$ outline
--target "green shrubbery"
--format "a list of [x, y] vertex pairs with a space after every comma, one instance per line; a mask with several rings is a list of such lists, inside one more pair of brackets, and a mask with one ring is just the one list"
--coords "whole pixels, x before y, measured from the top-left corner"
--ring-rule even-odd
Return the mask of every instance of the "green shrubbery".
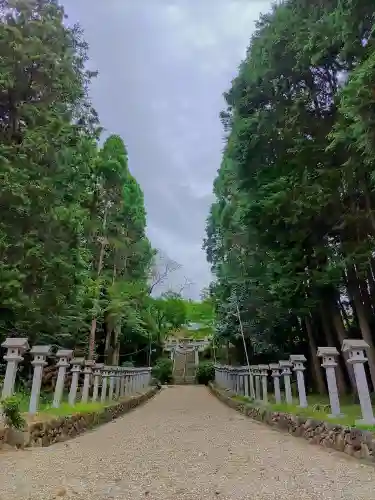
[[152, 377], [162, 384], [166, 384], [172, 382], [172, 376], [173, 364], [171, 360], [167, 358], [160, 358], [152, 369]]
[[5, 419], [6, 426], [16, 429], [23, 429], [25, 425], [25, 420], [22, 415], [20, 409], [21, 403], [20, 399], [15, 396], [11, 396], [2, 400], [0, 406]]
[[199, 365], [196, 372], [196, 379], [199, 384], [203, 384], [208, 385], [209, 382], [214, 380], [215, 376], [215, 371], [213, 362], [207, 361], [199, 364]]

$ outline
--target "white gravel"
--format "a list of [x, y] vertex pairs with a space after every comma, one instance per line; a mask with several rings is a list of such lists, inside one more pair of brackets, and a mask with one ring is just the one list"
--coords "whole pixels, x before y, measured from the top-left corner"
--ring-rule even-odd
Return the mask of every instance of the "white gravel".
[[150, 500], [269, 500], [273, 499], [286, 500], [375, 500], [375, 467], [364, 465], [341, 454], [310, 445], [303, 440], [274, 431], [243, 416], [219, 402], [205, 388], [184, 386], [167, 388], [145, 405], [113, 422], [65, 443], [60, 443], [50, 447], [0, 453], [0, 500], [49, 500], [54, 498], [92, 500], [137, 500], [146, 498]]

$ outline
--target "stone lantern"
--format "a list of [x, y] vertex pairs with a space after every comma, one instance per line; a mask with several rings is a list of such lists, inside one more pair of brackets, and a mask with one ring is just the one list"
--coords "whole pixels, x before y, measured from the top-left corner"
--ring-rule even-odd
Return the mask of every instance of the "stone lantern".
[[82, 396], [81, 400], [83, 403], [87, 403], [89, 395], [90, 381], [91, 376], [92, 372], [92, 369], [95, 363], [91, 360], [86, 360], [84, 363], [84, 367], [83, 371], [84, 375], [84, 382], [82, 392]]
[[255, 381], [255, 399], [258, 401], [260, 401], [261, 397], [261, 390], [260, 377], [260, 373], [259, 366], [258, 365], [254, 365], [251, 367], [254, 375]]
[[101, 402], [104, 403], [106, 399], [107, 394], [107, 390], [108, 378], [110, 374], [110, 367], [106, 366], [104, 366], [102, 372], [102, 383], [101, 398]]
[[96, 402], [98, 398], [100, 377], [101, 377], [103, 368], [104, 368], [104, 364], [95, 363], [93, 367], [94, 383], [93, 389], [92, 402]]
[[17, 371], [19, 363], [24, 360], [22, 356], [25, 351], [29, 349], [29, 346], [27, 338], [7, 338], [1, 345], [8, 350], [4, 358], [7, 363], [6, 371], [3, 386], [2, 395], [2, 399], [13, 395]]
[[97, 401], [99, 393], [99, 386], [100, 378], [102, 375], [102, 371], [104, 367], [104, 363], [95, 363], [92, 369], [93, 369], [94, 379], [94, 386], [92, 392], [92, 401], [94, 404], [96, 400]]
[[268, 404], [268, 375], [269, 365], [264, 365], [262, 364], [258, 366], [259, 371], [260, 369], [260, 374], [262, 378], [262, 394], [263, 398], [262, 399], [264, 404]]
[[293, 367], [293, 363], [288, 360], [280, 360], [279, 363], [281, 369], [284, 380], [285, 395], [285, 399], [287, 404], [291, 405], [293, 404], [293, 400], [291, 388], [291, 383], [290, 379], [292, 374], [291, 369]]
[[335, 347], [318, 347], [317, 354], [318, 357], [322, 358], [322, 362], [321, 366], [325, 369], [330, 403], [331, 413], [330, 417], [334, 417], [336, 418], [341, 416], [340, 405], [337, 384], [335, 370], [336, 365], [337, 367], [336, 357], [340, 354]]
[[111, 402], [113, 400], [114, 390], [115, 379], [116, 371], [116, 367], [112, 366], [110, 366], [109, 369], [109, 392], [108, 397]]
[[125, 368], [123, 367], [119, 367], [120, 371], [120, 398], [123, 398], [125, 395]]
[[365, 354], [365, 350], [369, 348], [369, 346], [363, 339], [344, 339], [342, 346], [342, 350], [344, 353], [348, 353], [347, 363], [353, 365], [353, 369], [357, 387], [358, 395], [360, 403], [362, 415], [362, 419], [357, 422], [359, 424], [374, 425], [375, 423], [368, 384], [365, 371], [364, 364], [367, 360]]
[[273, 379], [274, 384], [274, 388], [275, 400], [277, 404], [281, 403], [280, 381], [280, 375], [281, 377], [280, 369], [280, 365], [277, 363], [273, 364], [270, 364], [269, 367], [272, 372], [271, 375]]
[[297, 385], [299, 397], [299, 406], [302, 408], [307, 408], [308, 404], [306, 394], [305, 381], [303, 372], [305, 369], [304, 364], [306, 361], [305, 355], [291, 355], [290, 360], [293, 364], [293, 369], [296, 373], [297, 381]]
[[72, 350], [61, 349], [57, 351], [56, 356], [59, 360], [57, 364], [58, 370], [57, 380], [55, 386], [54, 397], [52, 406], [55, 408], [59, 408], [63, 394], [65, 382], [66, 369], [70, 364], [70, 360], [74, 354]]
[[81, 368], [83, 364], [84, 366], [84, 358], [75, 358], [71, 360], [72, 369], [71, 367], [72, 378], [70, 390], [68, 399], [69, 403], [69, 405], [74, 406], [75, 404], [77, 392], [78, 387], [79, 375], [81, 372]]
[[43, 372], [43, 368], [47, 365], [46, 358], [50, 354], [51, 350], [51, 346], [34, 346], [30, 352], [34, 358], [31, 363], [34, 367], [33, 379], [32, 384], [30, 400], [29, 405], [29, 413], [33, 415], [37, 413], [39, 404], [39, 400], [42, 378]]
[[249, 385], [250, 395], [251, 399], [255, 400], [255, 392], [254, 379], [254, 375], [253, 366], [249, 366], [248, 368], [249, 380]]
[[117, 400], [120, 398], [121, 384], [121, 379], [122, 375], [121, 373], [121, 369], [118, 365], [116, 368], [116, 375], [115, 392], [115, 396]]

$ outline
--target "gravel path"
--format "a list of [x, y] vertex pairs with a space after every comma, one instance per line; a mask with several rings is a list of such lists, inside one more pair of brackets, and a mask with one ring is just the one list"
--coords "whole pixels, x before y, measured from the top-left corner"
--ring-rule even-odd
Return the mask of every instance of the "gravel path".
[[144, 406], [107, 425], [70, 441], [49, 447], [0, 454], [0, 500], [49, 500], [55, 498], [82, 500], [137, 500], [145, 498], [151, 500], [274, 500], [300, 500], [366, 500], [375, 498], [375, 468], [359, 463], [340, 454], [311, 445], [302, 440], [274, 431], [243, 416], [219, 402], [202, 387], [173, 387], [164, 390]]

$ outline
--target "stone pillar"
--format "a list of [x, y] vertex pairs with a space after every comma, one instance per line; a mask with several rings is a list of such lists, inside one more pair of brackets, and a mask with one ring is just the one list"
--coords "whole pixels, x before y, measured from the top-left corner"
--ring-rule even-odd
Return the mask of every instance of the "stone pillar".
[[121, 367], [120, 370], [120, 398], [123, 398], [125, 395], [125, 371], [123, 367]]
[[305, 369], [304, 364], [306, 361], [305, 355], [291, 355], [290, 360], [293, 364], [293, 369], [296, 373], [297, 379], [297, 383], [299, 398], [299, 406], [302, 408], [307, 408], [308, 404], [306, 395], [306, 391], [304, 375], [303, 373]]
[[77, 391], [78, 387], [79, 375], [81, 371], [81, 367], [84, 363], [84, 358], [75, 358], [71, 360], [72, 367], [71, 369], [72, 377], [68, 400], [70, 406], [75, 406]]
[[259, 365], [258, 367], [260, 371], [260, 373], [262, 380], [262, 396], [263, 396], [262, 400], [264, 404], [268, 404], [268, 375], [269, 365]]
[[96, 363], [93, 368], [94, 383], [93, 388], [92, 402], [96, 402], [98, 400], [100, 379], [102, 375], [102, 371], [104, 367], [104, 364], [100, 364]]
[[199, 353], [198, 348], [196, 345], [194, 349], [195, 351], [195, 366], [197, 367], [199, 364]]
[[101, 399], [101, 403], [105, 403], [105, 402], [107, 398], [107, 390], [108, 380], [110, 372], [110, 367], [106, 366], [103, 367], [102, 376], [102, 382]]
[[237, 371], [236, 369], [232, 367], [231, 369], [232, 379], [232, 390], [236, 395], [237, 393]]
[[131, 383], [129, 370], [127, 368], [126, 373], [125, 381], [126, 379], [125, 386], [125, 394], [128, 398], [131, 393]]
[[342, 346], [342, 350], [344, 353], [348, 352], [348, 356], [347, 363], [353, 365], [353, 367], [360, 404], [361, 407], [362, 419], [356, 422], [357, 424], [374, 425], [375, 421], [366, 374], [364, 364], [368, 360], [365, 356], [365, 350], [369, 349], [369, 345], [362, 339], [344, 339]]
[[223, 366], [222, 368], [223, 372], [223, 387], [226, 389], [228, 389], [228, 368], [227, 366]]
[[132, 369], [130, 367], [129, 370], [128, 374], [129, 380], [129, 395], [132, 396], [134, 392], [134, 373]]
[[88, 401], [89, 396], [90, 380], [94, 363], [94, 362], [90, 360], [86, 360], [84, 366], [84, 371], [83, 369], [84, 377], [84, 382], [82, 392], [82, 397], [81, 399], [82, 403], [87, 403]]
[[273, 382], [274, 386], [275, 402], [280, 405], [281, 401], [280, 382], [280, 376], [281, 376], [280, 372], [280, 368], [279, 364], [270, 364], [269, 366], [272, 371]]
[[249, 397], [249, 372], [248, 368], [244, 368], [243, 375], [244, 392], [244, 396], [247, 397]]
[[230, 387], [231, 391], [235, 393], [236, 391], [236, 376], [235, 371], [233, 367], [230, 367]]
[[1, 344], [3, 348], [7, 348], [7, 352], [3, 359], [7, 362], [6, 372], [3, 384], [2, 395], [2, 399], [12, 396], [14, 392], [14, 388], [18, 366], [23, 359], [22, 355], [25, 351], [29, 349], [28, 339], [24, 338], [6, 338], [6, 340]]
[[30, 398], [29, 407], [29, 414], [34, 415], [38, 412], [39, 404], [39, 399], [42, 379], [43, 371], [44, 366], [47, 365], [46, 358], [50, 354], [51, 350], [51, 346], [34, 346], [30, 352], [34, 358], [31, 363], [34, 367], [33, 378]]
[[66, 369], [70, 366], [70, 359], [72, 358], [73, 352], [72, 350], [61, 349], [57, 351], [56, 356], [59, 360], [57, 364], [58, 369], [58, 373], [55, 387], [53, 403], [52, 406], [57, 409], [60, 406], [63, 395], [64, 388], [65, 382]]
[[279, 362], [280, 367], [282, 371], [283, 379], [284, 377], [285, 398], [286, 402], [289, 406], [293, 404], [293, 398], [291, 388], [291, 383], [290, 379], [292, 374], [291, 369], [294, 365], [289, 361], [284, 361], [284, 360]]
[[261, 390], [260, 375], [260, 371], [258, 365], [254, 365], [255, 386], [255, 399], [258, 401], [262, 400], [261, 399]]
[[115, 390], [115, 394], [117, 401], [120, 397], [121, 383], [121, 372], [120, 367], [116, 367], [116, 377]]
[[334, 417], [336, 418], [342, 416], [340, 408], [340, 404], [338, 391], [335, 370], [337, 363], [335, 359], [339, 354], [339, 353], [335, 347], [318, 347], [317, 352], [318, 357], [322, 358], [322, 362], [321, 366], [325, 369], [330, 403], [331, 411], [330, 417]]
[[136, 393], [140, 393], [141, 391], [141, 373], [139, 369], [138, 369], [136, 373]]
[[111, 366], [110, 368], [109, 377], [109, 390], [108, 397], [109, 401], [111, 401], [113, 400], [114, 390], [115, 376], [115, 372], [114, 367]]
[[254, 380], [254, 366], [250, 366], [249, 381], [250, 396], [254, 401], [256, 397], [255, 393]]
[[224, 372], [223, 367], [219, 366], [217, 366], [216, 369], [216, 377], [217, 377], [216, 381], [217, 385], [221, 387], [225, 387], [223, 376]]

